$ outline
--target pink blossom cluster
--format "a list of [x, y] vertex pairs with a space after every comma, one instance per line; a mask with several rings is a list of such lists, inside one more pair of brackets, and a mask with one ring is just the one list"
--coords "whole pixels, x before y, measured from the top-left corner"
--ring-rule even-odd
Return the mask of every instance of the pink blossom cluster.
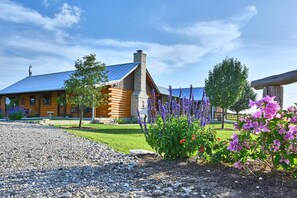
[[271, 97], [267, 95], [268, 96], [263, 97], [261, 100], [257, 101], [250, 101], [250, 107], [256, 106], [259, 109], [253, 114], [253, 118], [255, 119], [263, 117], [270, 120], [271, 119], [273, 119], [278, 111], [280, 110], [280, 108], [279, 104], [275, 101], [274, 100], [275, 97]]
[[[256, 112], [249, 116], [240, 119], [239, 123], [234, 124], [235, 129], [240, 130], [244, 133], [248, 132], [258, 136], [257, 142], [258, 148], [265, 153], [273, 156], [275, 155], [279, 156], [279, 164], [283, 164], [293, 166], [292, 163], [295, 163], [297, 168], [297, 106], [292, 106], [285, 110], [281, 110], [279, 105], [274, 99], [275, 97], [267, 96], [258, 101], [250, 101], [250, 107], [256, 106], [257, 108]], [[239, 138], [237, 134], [233, 134], [230, 144], [227, 149], [233, 152], [242, 152], [250, 150], [250, 143], [247, 139]], [[240, 169], [243, 168], [241, 159], [236, 159], [237, 161], [233, 166]]]
[[236, 133], [235, 132], [232, 136], [232, 141], [230, 143], [230, 147], [229, 145], [227, 149], [234, 152], [240, 151], [242, 148], [242, 147], [239, 143], [238, 137]]

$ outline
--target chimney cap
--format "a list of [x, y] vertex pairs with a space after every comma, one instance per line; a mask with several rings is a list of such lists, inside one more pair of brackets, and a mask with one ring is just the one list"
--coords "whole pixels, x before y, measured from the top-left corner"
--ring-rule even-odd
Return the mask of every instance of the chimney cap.
[[144, 51], [142, 50], [137, 50], [137, 53], [142, 53]]

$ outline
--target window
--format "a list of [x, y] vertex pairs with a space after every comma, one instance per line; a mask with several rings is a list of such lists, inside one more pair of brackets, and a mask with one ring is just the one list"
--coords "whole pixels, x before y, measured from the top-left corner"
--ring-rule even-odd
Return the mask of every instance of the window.
[[43, 95], [43, 105], [50, 105], [51, 103], [51, 95], [49, 94], [45, 94], [47, 95]]
[[35, 105], [35, 96], [30, 96], [30, 105]]

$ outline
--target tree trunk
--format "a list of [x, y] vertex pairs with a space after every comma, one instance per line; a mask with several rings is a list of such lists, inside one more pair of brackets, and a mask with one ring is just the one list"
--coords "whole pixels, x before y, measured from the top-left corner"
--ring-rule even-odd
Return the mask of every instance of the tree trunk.
[[224, 129], [224, 125], [225, 115], [225, 108], [222, 108], [222, 124], [221, 128]]
[[81, 128], [83, 116], [84, 110], [84, 105], [81, 105], [80, 111], [80, 115], [79, 118], [80, 116], [79, 124], [79, 128]]
[[236, 112], [237, 118], [237, 124], [239, 121], [239, 112]]

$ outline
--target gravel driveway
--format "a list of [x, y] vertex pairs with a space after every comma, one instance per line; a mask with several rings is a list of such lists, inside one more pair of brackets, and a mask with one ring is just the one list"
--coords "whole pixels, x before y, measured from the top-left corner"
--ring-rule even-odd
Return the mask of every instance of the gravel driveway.
[[38, 124], [0, 122], [0, 197], [105, 197], [204, 197], [235, 197], [297, 197], [297, 181], [285, 175], [275, 175], [259, 173], [252, 175], [224, 166], [199, 165], [195, 161], [187, 160], [166, 161], [157, 156], [152, 155], [132, 157], [115, 152], [104, 145], [86, 140], [68, 133], [63, 130], [48, 126], [42, 126]]
[[13, 196], [18, 197], [22, 196], [53, 197], [118, 197], [124, 197], [129, 195], [128, 184], [126, 175], [136, 164], [131, 157], [116, 152], [108, 148], [104, 145], [95, 143], [72, 135], [62, 130], [48, 126], [42, 126], [37, 124], [0, 122], [0, 190], [0, 197], [6, 197]]

